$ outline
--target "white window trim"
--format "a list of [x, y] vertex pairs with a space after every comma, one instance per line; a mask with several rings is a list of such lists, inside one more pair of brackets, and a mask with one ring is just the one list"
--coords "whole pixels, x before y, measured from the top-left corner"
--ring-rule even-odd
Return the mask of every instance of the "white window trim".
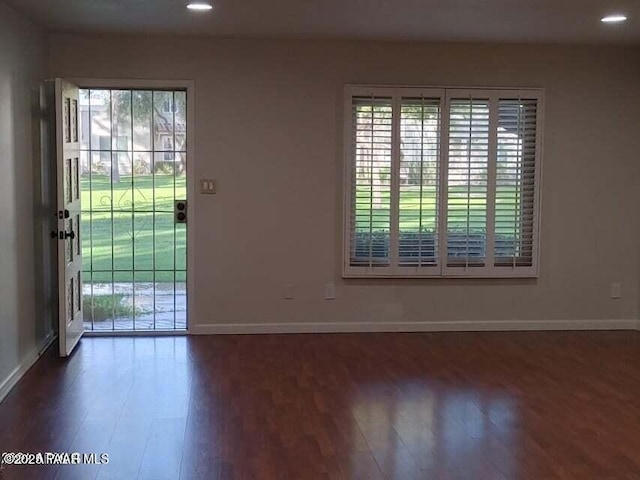
[[[344, 91], [343, 114], [343, 229], [342, 278], [538, 278], [539, 274], [542, 174], [545, 91], [541, 88], [459, 87], [422, 87], [355, 85], [346, 85]], [[353, 96], [377, 97], [390, 95], [393, 100], [393, 120], [391, 196], [396, 195], [399, 171], [398, 152], [399, 136], [396, 132], [399, 127], [399, 97], [421, 96], [430, 97], [436, 95], [441, 97], [441, 125], [448, 125], [449, 101], [454, 96], [482, 96], [489, 99], [492, 104], [502, 98], [511, 96], [537, 98], [536, 143], [534, 184], [533, 237], [532, 266], [494, 266], [493, 249], [488, 254], [483, 267], [447, 267], [446, 233], [447, 229], [446, 207], [448, 154], [448, 129], [441, 129], [440, 142], [440, 175], [439, 198], [438, 253], [437, 266], [403, 267], [397, 265], [397, 252], [395, 248], [398, 233], [397, 216], [398, 202], [391, 202], [390, 267], [373, 267], [351, 266], [350, 243], [352, 212], [351, 198], [352, 190], [352, 119], [351, 114]], [[488, 239], [494, 236], [493, 227], [495, 202], [487, 201], [487, 233]], [[489, 156], [489, 169], [495, 168], [496, 143], [490, 135]], [[491, 108], [490, 113], [490, 125], [497, 122], [496, 108]], [[488, 187], [488, 195], [495, 196], [495, 191]], [[495, 176], [489, 175], [489, 183], [495, 183]]]

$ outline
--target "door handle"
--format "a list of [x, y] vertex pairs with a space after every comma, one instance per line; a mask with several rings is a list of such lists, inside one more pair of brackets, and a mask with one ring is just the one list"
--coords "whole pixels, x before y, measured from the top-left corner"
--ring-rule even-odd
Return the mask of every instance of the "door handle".
[[51, 238], [54, 239], [59, 238], [60, 240], [64, 240], [69, 239], [74, 240], [75, 238], [75, 233], [73, 230], [69, 232], [64, 231], [60, 231], [59, 233], [52, 231], [50, 233]]

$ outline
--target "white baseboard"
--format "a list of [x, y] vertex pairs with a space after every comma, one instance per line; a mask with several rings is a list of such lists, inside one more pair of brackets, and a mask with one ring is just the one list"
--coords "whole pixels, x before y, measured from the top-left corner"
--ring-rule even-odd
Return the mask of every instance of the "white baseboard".
[[34, 364], [53, 342], [57, 338], [53, 331], [52, 331], [42, 340], [38, 346], [34, 348], [14, 370], [5, 379], [0, 382], [0, 404], [19, 381]]
[[274, 334], [297, 333], [355, 333], [378, 332], [467, 332], [490, 331], [551, 331], [564, 330], [568, 331], [599, 330], [640, 330], [640, 321], [633, 319], [608, 319], [603, 320], [556, 320], [497, 321], [403, 322], [310, 323], [222, 324], [203, 324], [190, 326], [189, 333], [197, 335], [216, 334]]

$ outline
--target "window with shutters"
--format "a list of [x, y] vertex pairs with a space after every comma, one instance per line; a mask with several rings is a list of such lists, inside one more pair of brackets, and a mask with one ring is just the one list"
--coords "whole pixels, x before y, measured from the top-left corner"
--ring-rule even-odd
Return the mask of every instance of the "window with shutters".
[[539, 90], [368, 87], [348, 86], [345, 92], [345, 224], [344, 277], [534, 277], [538, 275], [539, 188], [542, 146], [542, 112], [543, 92]]

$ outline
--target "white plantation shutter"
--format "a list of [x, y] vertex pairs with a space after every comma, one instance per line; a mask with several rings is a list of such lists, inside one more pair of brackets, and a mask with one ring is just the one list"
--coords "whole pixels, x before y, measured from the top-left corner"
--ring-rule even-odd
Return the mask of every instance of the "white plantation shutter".
[[537, 130], [538, 116], [536, 99], [501, 98], [498, 103], [497, 159], [496, 178], [495, 235], [495, 265], [516, 267], [521, 266], [531, 267], [533, 263], [534, 243], [534, 220], [535, 202]]
[[489, 162], [489, 99], [461, 98], [452, 98], [449, 104], [449, 135], [447, 174], [447, 266], [484, 266], [486, 255], [488, 176]]
[[354, 97], [352, 104], [352, 135], [351, 139], [352, 157], [351, 188], [350, 265], [363, 267], [388, 266], [391, 223], [391, 178], [392, 134], [392, 99], [383, 97]]
[[538, 273], [539, 182], [541, 154], [542, 92], [538, 90], [456, 89], [433, 89], [353, 86], [346, 89], [345, 101], [349, 114], [345, 118], [346, 172], [345, 247], [344, 276], [349, 277], [437, 277], [456, 276], [479, 277], [535, 277]]
[[400, 106], [400, 154], [398, 227], [399, 265], [412, 267], [433, 266], [438, 262], [438, 231], [440, 146], [441, 98], [402, 98]]

